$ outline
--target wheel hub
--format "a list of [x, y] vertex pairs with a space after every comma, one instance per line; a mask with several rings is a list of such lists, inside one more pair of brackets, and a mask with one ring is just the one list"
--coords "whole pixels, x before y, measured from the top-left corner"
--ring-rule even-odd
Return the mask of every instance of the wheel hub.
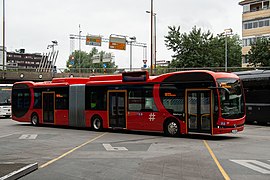
[[171, 135], [175, 135], [177, 133], [178, 129], [178, 127], [176, 123], [174, 122], [172, 122], [168, 124], [168, 131]]

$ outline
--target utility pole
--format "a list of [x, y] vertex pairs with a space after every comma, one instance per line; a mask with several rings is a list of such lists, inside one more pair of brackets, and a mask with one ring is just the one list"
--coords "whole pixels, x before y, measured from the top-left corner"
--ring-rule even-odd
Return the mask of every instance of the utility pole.
[[5, 0], [3, 0], [3, 71], [5, 68]]
[[78, 59], [79, 65], [79, 73], [81, 73], [81, 32], [82, 32], [80, 28], [80, 23], [79, 25], [79, 61]]
[[154, 15], [154, 64], [155, 74], [156, 72], [156, 51], [157, 53], [156, 48], [156, 13], [152, 14]]
[[228, 60], [228, 50], [227, 39], [227, 35], [225, 32], [225, 72], [227, 72]]
[[151, 34], [150, 32], [151, 36], [151, 51], [150, 58], [151, 62], [150, 65], [151, 63], [150, 71], [150, 75], [153, 75], [153, 0], [151, 0], [151, 12], [150, 10], [151, 16]]
[[129, 37], [130, 41], [129, 40], [130, 46], [130, 71], [132, 71], [132, 43], [135, 42], [136, 42], [136, 38], [134, 35], [133, 37]]

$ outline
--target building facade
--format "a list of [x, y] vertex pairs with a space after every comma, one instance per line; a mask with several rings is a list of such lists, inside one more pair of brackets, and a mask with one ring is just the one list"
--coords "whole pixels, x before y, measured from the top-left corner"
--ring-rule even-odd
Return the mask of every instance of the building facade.
[[12, 69], [22, 70], [27, 71], [46, 72], [50, 72], [56, 69], [55, 65], [58, 54], [58, 51], [55, 51], [43, 54], [37, 53], [25, 53], [25, 49], [20, 49], [19, 51], [15, 52], [7, 52], [7, 57], [6, 68], [7, 70]]
[[7, 64], [6, 62], [7, 69], [17, 68], [18, 69], [38, 69], [40, 63], [42, 59], [42, 55], [37, 53], [31, 54], [33, 53], [25, 53], [24, 50], [20, 50], [20, 52], [7, 52]]
[[253, 43], [259, 38], [270, 38], [270, 0], [244, 0], [240, 2], [239, 1], [239, 5], [243, 6], [242, 23], [242, 42], [242, 66], [245, 67], [249, 66], [249, 60], [247, 56], [246, 56], [250, 50], [251, 48], [252, 43]]

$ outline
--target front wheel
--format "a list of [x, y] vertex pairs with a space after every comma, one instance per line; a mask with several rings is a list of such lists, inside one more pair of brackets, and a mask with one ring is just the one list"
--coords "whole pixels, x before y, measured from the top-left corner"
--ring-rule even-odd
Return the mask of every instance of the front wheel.
[[103, 128], [102, 119], [100, 117], [96, 116], [92, 119], [92, 129], [96, 131], [101, 131]]
[[39, 119], [37, 114], [33, 114], [31, 118], [31, 124], [35, 126], [38, 126], [39, 124]]
[[167, 136], [176, 137], [174, 136], [179, 136], [180, 128], [180, 126], [178, 122], [174, 120], [169, 120], [165, 122], [164, 131], [165, 135]]

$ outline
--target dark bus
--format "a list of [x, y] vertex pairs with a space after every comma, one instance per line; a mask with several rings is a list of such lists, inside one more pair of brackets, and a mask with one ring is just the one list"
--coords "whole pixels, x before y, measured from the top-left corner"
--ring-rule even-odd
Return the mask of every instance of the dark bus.
[[246, 122], [248, 123], [269, 124], [270, 122], [270, 70], [256, 70], [252, 71], [247, 71], [234, 73], [239, 76], [242, 81], [245, 93], [246, 99]]

